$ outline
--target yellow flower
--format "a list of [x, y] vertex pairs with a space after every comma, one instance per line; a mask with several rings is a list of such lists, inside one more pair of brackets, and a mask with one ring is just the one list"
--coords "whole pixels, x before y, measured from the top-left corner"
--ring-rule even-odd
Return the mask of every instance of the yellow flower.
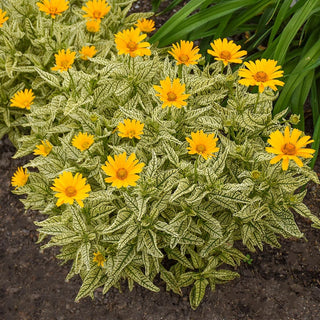
[[65, 11], [69, 8], [68, 3], [69, 5], [69, 1], [61, 0], [42, 0], [42, 4], [41, 2], [38, 2], [36, 3], [39, 8], [39, 10], [44, 12], [48, 15], [51, 15], [51, 18], [55, 19], [56, 15], [61, 15], [61, 13]]
[[229, 62], [230, 63], [242, 63], [242, 60], [240, 58], [247, 54], [247, 51], [244, 50], [240, 51], [241, 47], [240, 45], [236, 45], [233, 41], [228, 41], [225, 37], [223, 40], [219, 39], [214, 40], [214, 42], [210, 44], [213, 50], [207, 50], [207, 52], [216, 58], [213, 59], [223, 61], [224, 65], [227, 66]]
[[136, 26], [140, 29], [141, 32], [149, 33], [155, 30], [155, 22], [153, 20], [149, 20], [144, 18], [145, 19], [140, 20], [139, 19], [135, 25]]
[[106, 260], [104, 256], [99, 252], [101, 251], [96, 251], [98, 252], [93, 253], [94, 257], [92, 261], [97, 263], [97, 265], [103, 267], [103, 265]]
[[83, 46], [85, 47], [82, 47], [81, 51], [79, 52], [81, 56], [79, 57], [83, 60], [88, 60], [88, 58], [92, 58], [97, 52], [96, 48], [94, 47], [96, 46], [90, 46], [92, 47], [87, 46]]
[[87, 149], [93, 144], [94, 140], [94, 136], [85, 132], [86, 133], [79, 132], [79, 134], [72, 139], [72, 145], [78, 149], [82, 151], [86, 150]]
[[83, 5], [82, 10], [86, 12], [86, 13], [83, 17], [91, 19], [95, 19], [99, 21], [109, 12], [111, 8], [105, 0], [91, 0], [93, 1], [89, 1], [86, 3], [86, 7], [84, 6]]
[[86, 23], [86, 27], [89, 32], [94, 33], [98, 32], [100, 29], [100, 21], [98, 20], [88, 20]]
[[188, 154], [198, 154], [202, 156], [206, 159], [206, 160], [212, 156], [216, 156], [212, 153], [214, 153], [220, 150], [219, 149], [216, 145], [218, 138], [214, 138], [215, 134], [214, 133], [210, 134], [206, 134], [201, 130], [202, 131], [192, 132], [191, 135], [191, 139], [187, 137], [186, 140], [190, 143], [190, 147], [186, 148], [189, 150]]
[[180, 108], [188, 104], [183, 100], [187, 99], [190, 95], [191, 94], [182, 94], [185, 90], [185, 84], [180, 85], [180, 79], [174, 79], [172, 85], [169, 77], [168, 77], [164, 80], [160, 80], [161, 87], [156, 85], [153, 86], [154, 89], [159, 92], [157, 95], [163, 103], [162, 108], [174, 106], [178, 108]]
[[121, 131], [117, 134], [121, 137], [127, 137], [131, 139], [134, 138], [140, 139], [140, 135], [144, 133], [143, 132], [144, 124], [140, 123], [140, 121], [136, 120], [125, 119], [124, 122], [125, 123], [120, 123], [118, 126], [118, 130]]
[[16, 171], [12, 177], [11, 180], [11, 184], [13, 187], [17, 187], [14, 189], [16, 189], [25, 185], [28, 179], [29, 175], [26, 168], [24, 171], [22, 167], [18, 167]]
[[304, 148], [307, 144], [314, 142], [310, 140], [310, 136], [304, 136], [299, 139], [299, 138], [302, 133], [303, 132], [297, 129], [293, 129], [291, 135], [289, 127], [287, 126], [284, 131], [284, 135], [278, 130], [270, 134], [270, 139], [268, 139], [268, 143], [272, 146], [270, 147], [266, 147], [266, 151], [277, 155], [269, 161], [272, 165], [278, 162], [282, 159], [282, 169], [286, 171], [289, 165], [289, 160], [293, 160], [300, 167], [304, 166], [302, 162], [298, 157], [307, 158], [312, 158], [315, 151], [314, 149]]
[[16, 107], [24, 109], [24, 108], [29, 110], [31, 105], [33, 104], [33, 101], [35, 97], [33, 93], [32, 89], [25, 89], [24, 91], [22, 90], [16, 93], [10, 101], [11, 101], [11, 107]]
[[58, 54], [55, 54], [55, 56], [56, 66], [51, 68], [53, 71], [57, 71], [59, 70], [61, 72], [66, 71], [71, 67], [74, 62], [76, 52], [71, 52], [68, 48], [66, 52], [63, 48], [62, 50], [59, 50]]
[[127, 29], [117, 33], [115, 36], [115, 41], [118, 51], [118, 55], [124, 54], [128, 54], [132, 57], [148, 55], [152, 55], [150, 49], [145, 47], [151, 46], [150, 45], [150, 43], [146, 42], [141, 42], [142, 40], [146, 38], [146, 34], [144, 34], [140, 35], [140, 29], [136, 28], [138, 29], [130, 28], [132, 29]]
[[41, 155], [45, 157], [51, 152], [53, 146], [52, 145], [48, 140], [42, 140], [40, 145], [36, 145], [36, 149], [34, 151], [34, 155]]
[[71, 172], [67, 172], [65, 171], [57, 178], [54, 181], [53, 187], [51, 187], [52, 190], [58, 192], [54, 195], [58, 198], [56, 205], [60, 206], [65, 203], [73, 204], [75, 199], [82, 208], [84, 205], [82, 200], [89, 196], [87, 193], [91, 191], [90, 185], [86, 184], [86, 178], [82, 178], [82, 174], [76, 173], [74, 177]]
[[243, 62], [248, 69], [243, 68], [239, 69], [239, 76], [245, 78], [239, 80], [239, 83], [246, 86], [252, 86], [256, 85], [259, 86], [259, 91], [260, 93], [264, 91], [265, 87], [269, 87], [275, 91], [277, 90], [276, 85], [283, 86], [284, 82], [275, 79], [283, 76], [283, 71], [279, 70], [282, 66], [276, 66], [277, 61], [269, 59], [264, 59], [260, 60], [256, 60], [255, 62], [251, 61], [247, 62]]
[[136, 155], [133, 153], [127, 158], [126, 152], [122, 153], [122, 154], [114, 156], [114, 160], [111, 156], [108, 156], [106, 163], [105, 161], [106, 166], [102, 166], [103, 171], [110, 177], [105, 178], [106, 183], [112, 183], [112, 186], [118, 188], [132, 186], [136, 186], [136, 182], [140, 177], [136, 174], [141, 172], [145, 164], [143, 163], [138, 163], [139, 160], [136, 159]]
[[6, 11], [2, 11], [2, 9], [0, 9], [0, 27], [2, 27], [4, 22], [9, 19], [7, 18], [9, 17], [5, 17], [6, 13]]
[[169, 52], [176, 60], [178, 65], [181, 64], [185, 64], [186, 66], [193, 65], [197, 64], [197, 60], [201, 58], [201, 54], [198, 54], [199, 49], [197, 46], [193, 49], [193, 42], [191, 41], [187, 41], [181, 40], [180, 43], [173, 44], [173, 48]]

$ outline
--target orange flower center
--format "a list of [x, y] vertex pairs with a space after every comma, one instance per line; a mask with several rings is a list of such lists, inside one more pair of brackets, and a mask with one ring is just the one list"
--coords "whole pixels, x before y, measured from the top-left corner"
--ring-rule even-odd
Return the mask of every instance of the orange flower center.
[[102, 12], [99, 10], [94, 10], [92, 15], [94, 15], [92, 16], [96, 19], [100, 19], [102, 16]]
[[89, 148], [90, 144], [90, 142], [89, 141], [86, 141], [82, 142], [82, 148], [85, 149]]
[[231, 58], [231, 53], [229, 51], [225, 50], [223, 50], [222, 52], [221, 50], [220, 57], [225, 60], [230, 60]]
[[130, 130], [128, 133], [129, 138], [133, 138], [134, 137], [136, 133], [135, 130]]
[[182, 62], [187, 62], [189, 59], [188, 55], [184, 54], [181, 54], [179, 58]]
[[77, 192], [77, 191], [73, 186], [69, 186], [65, 189], [65, 193], [67, 197], [72, 197], [76, 196]]
[[168, 91], [167, 96], [168, 101], [175, 101], [177, 97], [175, 93], [173, 92], [169, 92]]
[[128, 175], [128, 171], [124, 168], [121, 168], [117, 170], [116, 175], [118, 179], [122, 180], [126, 179]]
[[50, 15], [56, 15], [58, 12], [58, 8], [56, 7], [50, 7], [49, 10]]
[[60, 64], [61, 68], [66, 69], [69, 67], [70, 63], [68, 59], [66, 58], [62, 59], [61, 58]]
[[127, 48], [131, 51], [135, 51], [137, 48], [137, 43], [132, 41], [129, 41], [127, 45]]
[[202, 153], [206, 151], [206, 146], [203, 144], [199, 144], [196, 146], [196, 150], [198, 153]]
[[289, 155], [295, 155], [296, 153], [296, 149], [295, 145], [294, 145], [290, 143], [286, 143], [281, 149], [284, 154]]
[[263, 71], [258, 71], [254, 76], [253, 74], [253, 78], [258, 82], [266, 82], [268, 79], [268, 75]]

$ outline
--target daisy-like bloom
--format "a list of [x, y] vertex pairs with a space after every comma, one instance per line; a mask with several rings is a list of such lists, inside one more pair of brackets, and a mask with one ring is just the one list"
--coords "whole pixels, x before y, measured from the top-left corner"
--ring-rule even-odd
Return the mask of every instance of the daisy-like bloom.
[[72, 139], [72, 145], [78, 149], [82, 151], [86, 150], [87, 149], [93, 144], [94, 140], [94, 136], [85, 132], [86, 133], [79, 132], [79, 134]]
[[86, 12], [86, 14], [82, 16], [89, 19], [95, 19], [99, 21], [109, 12], [111, 8], [105, 0], [91, 0], [93, 1], [89, 1], [86, 3], [86, 7], [84, 6], [83, 5], [82, 10]]
[[17, 187], [14, 189], [16, 189], [25, 185], [28, 179], [29, 175], [26, 168], [24, 171], [22, 167], [18, 167], [16, 171], [12, 177], [11, 180], [11, 184], [13, 187]]
[[189, 94], [182, 94], [185, 90], [185, 84], [180, 85], [180, 79], [174, 79], [172, 83], [171, 82], [169, 77], [168, 76], [165, 80], [161, 80], [160, 82], [161, 86], [154, 85], [153, 88], [160, 93], [156, 94], [157, 95], [163, 103], [162, 108], [174, 106], [178, 108], [180, 108], [183, 106], [187, 105], [187, 101], [183, 101], [186, 99], [191, 95]]
[[216, 143], [218, 140], [218, 138], [215, 138], [215, 134], [214, 133], [210, 134], [205, 134], [202, 129], [201, 131], [193, 132], [191, 134], [191, 139], [187, 137], [186, 139], [189, 143], [190, 145], [187, 149], [189, 150], [188, 154], [198, 154], [202, 156], [206, 160], [211, 157], [216, 155], [212, 154], [220, 150], [218, 148]]
[[151, 54], [151, 50], [147, 47], [151, 46], [149, 42], [141, 42], [142, 40], [146, 38], [147, 35], [145, 34], [140, 35], [140, 29], [136, 28], [136, 29], [132, 28], [131, 29], [127, 29], [117, 33], [115, 36], [115, 41], [118, 51], [118, 55], [124, 54], [128, 54], [132, 57], [148, 55], [149, 57]]
[[54, 195], [58, 198], [56, 205], [60, 206], [67, 203], [72, 205], [75, 199], [82, 208], [84, 205], [82, 200], [88, 197], [88, 193], [91, 189], [90, 185], [86, 184], [87, 180], [81, 176], [83, 174], [76, 173], [74, 177], [71, 172], [64, 171], [59, 177], [54, 179], [53, 186], [50, 188], [54, 191], [59, 192]]
[[104, 256], [99, 252], [101, 251], [96, 251], [98, 252], [93, 253], [94, 257], [92, 261], [97, 263], [97, 265], [103, 267], [103, 265], [106, 260]]
[[83, 60], [88, 60], [88, 58], [92, 58], [97, 52], [96, 48], [94, 47], [96, 46], [90, 46], [92, 47], [86, 46], [84, 46], [79, 53], [80, 53], [80, 58]]
[[10, 99], [11, 103], [10, 107], [16, 107], [24, 109], [24, 108], [30, 110], [30, 107], [33, 103], [33, 101], [35, 97], [33, 92], [32, 89], [26, 89], [23, 91], [24, 90], [19, 91]]
[[136, 186], [136, 181], [140, 178], [137, 174], [141, 172], [145, 164], [143, 163], [138, 163], [139, 159], [136, 159], [136, 155], [133, 153], [127, 158], [126, 152], [122, 153], [122, 154], [114, 156], [114, 160], [111, 156], [108, 156], [107, 160], [109, 160], [105, 162], [106, 166], [102, 166], [103, 171], [110, 177], [105, 178], [106, 183], [112, 183], [112, 186], [118, 188], [132, 186]]
[[6, 13], [6, 11], [2, 11], [2, 9], [0, 9], [0, 27], [2, 27], [4, 22], [9, 19], [7, 18], [9, 17], [5, 17]]
[[149, 33], [155, 30], [155, 22], [152, 20], [147, 19], [143, 18], [145, 19], [138, 20], [135, 26], [140, 29], [141, 32]]
[[310, 148], [303, 148], [308, 144], [313, 142], [313, 140], [310, 140], [311, 136], [304, 136], [299, 139], [299, 138], [302, 133], [303, 132], [297, 129], [293, 129], [290, 136], [290, 131], [289, 127], [285, 127], [284, 135], [278, 130], [271, 133], [268, 142], [272, 147], [266, 147], [266, 151], [277, 155], [269, 161], [272, 165], [278, 162], [282, 159], [282, 169], [286, 171], [289, 165], [289, 160], [293, 160], [300, 167], [304, 166], [302, 162], [298, 157], [307, 158], [312, 158], [315, 150]]
[[59, 71], [61, 72], [66, 71], [71, 68], [72, 64], [74, 63], [76, 52], [71, 52], [68, 48], [66, 51], [63, 49], [58, 51], [58, 54], [55, 54], [55, 56], [56, 66], [51, 68], [51, 70], [56, 71], [60, 70]]
[[136, 120], [125, 119], [123, 122], [125, 123], [119, 123], [118, 127], [117, 127], [119, 131], [118, 135], [121, 137], [127, 137], [131, 139], [134, 138], [140, 139], [140, 135], [143, 134], [143, 130], [144, 126], [140, 121]]
[[226, 67], [229, 63], [242, 63], [242, 60], [240, 58], [247, 54], [247, 51], [244, 50], [240, 51], [241, 47], [240, 45], [236, 45], [233, 41], [228, 41], [225, 37], [223, 40], [219, 39], [214, 40], [214, 42], [210, 44], [213, 50], [207, 50], [207, 52], [216, 58], [213, 59], [223, 61], [223, 63]]
[[39, 8], [39, 10], [44, 12], [48, 15], [51, 15], [51, 18], [55, 19], [56, 15], [60, 15], [69, 8], [68, 3], [69, 5], [69, 1], [61, 0], [42, 0], [42, 4], [41, 2], [38, 2], [36, 3]]
[[173, 44], [173, 48], [169, 52], [175, 59], [176, 60], [178, 65], [181, 64], [185, 64], [186, 66], [193, 65], [197, 64], [197, 60], [201, 59], [201, 54], [198, 54], [199, 50], [197, 46], [193, 48], [193, 42], [191, 41], [187, 41], [181, 40], [180, 43]]
[[36, 149], [34, 149], [34, 155], [41, 155], [45, 157], [51, 152], [53, 146], [52, 145], [48, 140], [42, 140], [40, 145], [36, 145]]
[[88, 20], [86, 23], [86, 27], [89, 32], [94, 33], [98, 32], [100, 29], [100, 21], [96, 20]]
[[283, 71], [279, 70], [282, 66], [276, 66], [277, 61], [269, 59], [263, 59], [261, 60], [256, 60], [255, 62], [251, 61], [247, 62], [243, 62], [248, 69], [243, 68], [239, 69], [238, 73], [240, 77], [245, 78], [239, 80], [239, 83], [246, 86], [255, 86], [255, 85], [259, 86], [259, 91], [260, 93], [264, 91], [265, 87], [269, 87], [276, 92], [277, 88], [276, 85], [283, 86], [284, 82], [275, 79], [283, 76]]

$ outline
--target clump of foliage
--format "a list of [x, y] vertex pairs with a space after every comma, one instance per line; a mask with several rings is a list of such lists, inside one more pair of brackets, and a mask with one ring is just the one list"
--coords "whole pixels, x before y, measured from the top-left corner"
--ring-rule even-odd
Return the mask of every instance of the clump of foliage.
[[[311, 104], [314, 131], [313, 140], [314, 138], [313, 148], [318, 151], [320, 144], [320, 87], [319, 78], [320, 44], [319, 40], [320, 22], [320, 0], [295, 1], [291, 0], [265, 0], [261, 1], [249, 0], [229, 0], [225, 1], [207, 0], [190, 0], [161, 27], [150, 39], [150, 43], [156, 43], [160, 46], [166, 46], [179, 39], [190, 40], [201, 39], [200, 46], [203, 53], [210, 49], [209, 43], [214, 39], [225, 37], [230, 37], [242, 39], [243, 46], [249, 53], [246, 59], [251, 60], [264, 58], [277, 60], [283, 66], [286, 77], [285, 85], [280, 92], [279, 99], [275, 100], [273, 113], [276, 114], [286, 109], [290, 112], [300, 116], [300, 121], [294, 126], [304, 131], [305, 123], [304, 118], [306, 102]], [[168, 9], [170, 9], [182, 2], [181, 0], [172, 0]], [[153, 1], [156, 10], [161, 1]], [[313, 168], [316, 156], [311, 164]]]
[[[82, 48], [94, 45], [100, 56], [104, 58], [109, 57], [111, 52], [115, 52], [113, 34], [124, 28], [132, 27], [139, 18], [150, 16], [150, 13], [137, 13], [126, 16], [134, 0], [111, 0], [108, 12], [99, 19], [90, 18], [86, 12], [86, 1], [53, 1], [57, 6], [58, 15], [50, 15], [50, 10], [43, 6], [41, 1], [13, 0], [3, 0], [0, 5], [0, 120], [0, 139], [4, 134], [8, 134], [11, 141], [18, 147], [20, 135], [29, 132], [25, 127], [25, 115], [30, 113], [28, 109], [36, 109], [48, 103], [58, 92], [63, 93], [61, 83], [64, 79], [51, 71], [55, 60], [55, 55], [61, 50], [69, 49], [76, 53], [76, 62], [82, 70], [90, 69], [90, 65], [78, 63]], [[12, 103], [11, 99], [19, 92], [26, 90], [33, 90], [36, 99], [28, 104], [26, 109], [23, 104], [24, 99], [17, 105]], [[1, 15], [5, 11], [4, 19]], [[66, 76], [70, 80], [70, 74]]]
[[[160, 291], [153, 281], [159, 276], [166, 284], [168, 290], [182, 295], [182, 288], [190, 286], [190, 305], [195, 309], [200, 303], [208, 286], [214, 291], [216, 285], [233, 279], [239, 275], [233, 269], [247, 258], [236, 246], [239, 241], [252, 252], [266, 244], [279, 248], [278, 237], [303, 237], [295, 222], [294, 212], [311, 220], [315, 227], [320, 227], [320, 221], [302, 202], [306, 192], [300, 189], [310, 180], [318, 183], [318, 176], [307, 166], [314, 150], [305, 147], [312, 141], [299, 130], [292, 129], [289, 121], [282, 119], [286, 111], [272, 117], [272, 104], [276, 97], [274, 91], [283, 84], [281, 67], [273, 60], [262, 60], [245, 64], [238, 73], [232, 70], [231, 63], [241, 63], [244, 52], [231, 49], [235, 44], [229, 43], [221, 58], [218, 54], [219, 49], [213, 43], [211, 53], [218, 61], [207, 64], [192, 42], [182, 41], [174, 45], [169, 52], [151, 46], [146, 35], [136, 28], [127, 28], [123, 24], [108, 41], [100, 39], [99, 33], [89, 41], [79, 43], [80, 54], [87, 59], [78, 59], [71, 43], [52, 50], [46, 66], [32, 66], [38, 76], [29, 80], [33, 83], [41, 82], [41, 90], [35, 92], [35, 100], [42, 96], [42, 103], [34, 104], [21, 120], [28, 133], [21, 137], [16, 157], [33, 153], [37, 156], [17, 171], [11, 180], [17, 194], [26, 195], [22, 200], [26, 209], [38, 210], [48, 218], [35, 222], [39, 229], [39, 242], [47, 241], [43, 248], [60, 246], [59, 260], [73, 262], [67, 280], [78, 274], [84, 281], [75, 300], [92, 295], [95, 289], [102, 286], [104, 294], [113, 286], [119, 288], [124, 278], [131, 290], [136, 283], [153, 291]], [[64, 27], [53, 22], [54, 35], [49, 33], [46, 39], [55, 44]], [[154, 27], [150, 22], [129, 20], [136, 25], [143, 24], [149, 30]], [[19, 104], [24, 96], [33, 101], [29, 91], [17, 97], [15, 103]], [[74, 20], [80, 7], [75, 2], [74, 18], [70, 12], [69, 24]], [[99, 13], [109, 11], [108, 6], [102, 0]], [[249, 93], [248, 86], [259, 86], [259, 93]], [[16, 75], [16, 81], [25, 79], [23, 74]], [[35, 24], [44, 18], [37, 15]], [[94, 23], [103, 24], [95, 17]], [[100, 48], [96, 53], [92, 46]], [[90, 19], [90, 10], [85, 10]]]

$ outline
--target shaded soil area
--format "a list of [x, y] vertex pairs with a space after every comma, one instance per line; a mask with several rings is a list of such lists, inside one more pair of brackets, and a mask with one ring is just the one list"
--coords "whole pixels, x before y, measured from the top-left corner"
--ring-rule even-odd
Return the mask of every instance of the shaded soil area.
[[[34, 211], [25, 213], [19, 198], [11, 193], [10, 178], [18, 166], [26, 161], [10, 159], [15, 150], [8, 139], [2, 139], [0, 143], [0, 208], [1, 212], [0, 227], [0, 319], [61, 320], [138, 320], [188, 320], [240, 320], [244, 319], [275, 320], [320, 320], [320, 230], [312, 229], [308, 221], [298, 219], [299, 226], [308, 240], [281, 240], [282, 246], [281, 250], [265, 247], [264, 251], [251, 254], [253, 261], [251, 265], [245, 263], [237, 270], [241, 277], [225, 285], [217, 286], [216, 291], [212, 293], [208, 288], [202, 304], [196, 311], [191, 310], [188, 300], [189, 289], [185, 289], [182, 297], [166, 291], [164, 283], [159, 280], [157, 284], [161, 287], [161, 293], [154, 293], [140, 287], [135, 287], [131, 293], [124, 283], [122, 293], [112, 288], [104, 297], [99, 289], [95, 292], [95, 301], [87, 298], [76, 304], [74, 299], [81, 284], [80, 278], [74, 278], [68, 284], [64, 280], [69, 270], [69, 265], [60, 266], [56, 256], [58, 249], [49, 249], [41, 253], [40, 245], [36, 244], [37, 234], [33, 221], [44, 219]], [[310, 183], [305, 201], [314, 214], [320, 215], [320, 186]], [[317, 162], [316, 171], [320, 173], [320, 161]]]

